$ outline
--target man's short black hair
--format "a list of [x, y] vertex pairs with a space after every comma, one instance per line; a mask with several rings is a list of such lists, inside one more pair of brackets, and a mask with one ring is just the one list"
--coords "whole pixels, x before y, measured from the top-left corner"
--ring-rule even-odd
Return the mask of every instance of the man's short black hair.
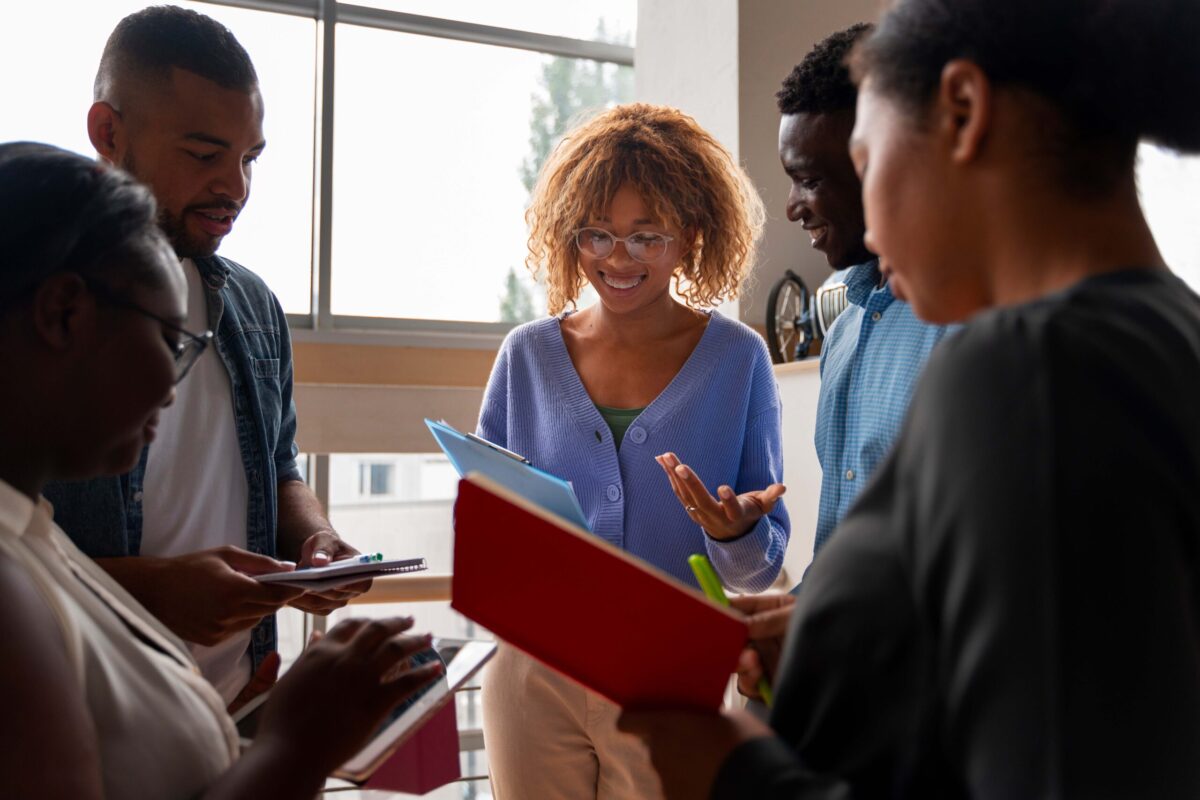
[[174, 67], [196, 74], [225, 88], [250, 92], [257, 86], [258, 78], [248, 53], [226, 27], [203, 14], [173, 6], [149, 6], [122, 19], [110, 35], [102, 55], [94, 86], [94, 100], [109, 100], [114, 84], [124, 76], [165, 78]]
[[791, 72], [783, 82], [782, 87], [776, 94], [780, 112], [786, 115], [802, 113], [829, 113], [848, 109], [853, 110], [857, 100], [857, 89], [851, 78], [846, 59], [856, 42], [871, 31], [873, 26], [867, 23], [859, 23], [829, 36], [817, 44]]

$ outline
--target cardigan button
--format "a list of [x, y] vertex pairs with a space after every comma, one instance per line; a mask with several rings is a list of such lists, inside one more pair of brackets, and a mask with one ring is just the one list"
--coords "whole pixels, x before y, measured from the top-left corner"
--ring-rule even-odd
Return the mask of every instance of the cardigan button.
[[620, 489], [617, 485], [613, 484], [608, 486], [606, 492], [607, 497], [610, 501], [615, 502], [619, 500], [621, 494]]
[[644, 428], [640, 427], [632, 427], [629, 432], [629, 436], [632, 441], [637, 444], [641, 444], [645, 442], [647, 437], [647, 434]]

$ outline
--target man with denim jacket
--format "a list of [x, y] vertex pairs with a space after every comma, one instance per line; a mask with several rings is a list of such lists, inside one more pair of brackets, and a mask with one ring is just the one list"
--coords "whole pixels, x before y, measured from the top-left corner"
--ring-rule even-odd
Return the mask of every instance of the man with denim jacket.
[[320, 594], [261, 584], [247, 575], [286, 569], [281, 559], [315, 567], [357, 552], [338, 537], [297, 469], [290, 337], [285, 316], [275, 296], [252, 271], [214, 254], [248, 199], [253, 162], [264, 149], [262, 100], [251, 59], [229, 31], [206, 16], [172, 7], [155, 7], [131, 15], [120, 22], [107, 43], [95, 82], [95, 101], [88, 114], [88, 133], [101, 159], [125, 168], [155, 192], [161, 223], [189, 277], [189, 329], [213, 331], [212, 344], [177, 388], [174, 406], [166, 408], [136, 469], [119, 478], [60, 484], [47, 488], [57, 521], [73, 540], [166, 625], [191, 644], [202, 670], [228, 702], [246, 699], [249, 686], [268, 682], [278, 660], [263, 662], [276, 646], [275, 611], [286, 604], [324, 615], [369, 586], [368, 582]]

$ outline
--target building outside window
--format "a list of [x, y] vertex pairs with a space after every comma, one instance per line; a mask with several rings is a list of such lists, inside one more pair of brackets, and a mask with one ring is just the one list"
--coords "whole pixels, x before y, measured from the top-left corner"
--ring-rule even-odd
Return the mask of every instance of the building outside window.
[[377, 497], [391, 495], [395, 468], [394, 464], [380, 463], [359, 463], [359, 495], [366, 497]]

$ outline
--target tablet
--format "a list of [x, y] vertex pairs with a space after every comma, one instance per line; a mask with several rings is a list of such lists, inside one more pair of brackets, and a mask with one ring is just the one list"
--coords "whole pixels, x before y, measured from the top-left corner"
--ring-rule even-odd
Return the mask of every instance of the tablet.
[[[354, 782], [366, 781], [384, 761], [428, 721], [495, 653], [495, 642], [468, 641], [456, 648], [438, 647], [439, 653], [448, 661], [445, 674], [420, 690], [397, 708], [359, 752], [334, 772], [331, 776]], [[232, 716], [243, 744], [248, 745], [255, 735], [262, 707], [270, 693], [262, 693]]]
[[461, 688], [496, 652], [496, 642], [469, 641], [456, 651], [448, 662], [445, 675], [420, 691], [406, 706], [402, 704], [358, 753], [333, 773], [334, 777], [356, 782], [364, 781], [398, 748], [417, 731], [447, 702], [452, 700], [453, 692]]
[[473, 472], [478, 472], [543, 508], [586, 531], [591, 529], [570, 483], [554, 475], [538, 469], [520, 455], [473, 435], [461, 433], [446, 423], [425, 419], [427, 426], [461, 477]]

